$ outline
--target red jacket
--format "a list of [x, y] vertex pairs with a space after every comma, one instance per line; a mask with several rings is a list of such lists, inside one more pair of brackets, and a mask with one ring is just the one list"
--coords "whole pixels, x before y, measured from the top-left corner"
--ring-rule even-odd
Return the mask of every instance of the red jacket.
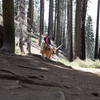
[[47, 37], [44, 37], [44, 40], [46, 44], [51, 44], [51, 42], [49, 36], [45, 36]]

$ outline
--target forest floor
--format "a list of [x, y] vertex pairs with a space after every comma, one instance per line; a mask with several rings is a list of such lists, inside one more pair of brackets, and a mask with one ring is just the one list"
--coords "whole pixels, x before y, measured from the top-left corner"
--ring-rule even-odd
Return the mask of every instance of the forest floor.
[[28, 55], [23, 55], [25, 56], [19, 55], [1, 55], [0, 58], [0, 100], [100, 100], [100, 73], [99, 69], [95, 71], [93, 71], [94, 69], [88, 70], [90, 69], [87, 70], [83, 68], [80, 68], [76, 66], [75, 67], [67, 66], [59, 62], [53, 60], [47, 59], [44, 60], [39, 53], [39, 48], [37, 51], [36, 47], [38, 46], [34, 45], [35, 47], [33, 48], [34, 54]]

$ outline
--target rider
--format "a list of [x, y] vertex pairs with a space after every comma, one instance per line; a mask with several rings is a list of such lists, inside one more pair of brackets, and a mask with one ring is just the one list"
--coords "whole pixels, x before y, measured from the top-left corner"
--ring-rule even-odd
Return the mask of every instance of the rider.
[[47, 48], [50, 48], [50, 45], [51, 43], [49, 35], [48, 34], [44, 37], [44, 41], [45, 43]]

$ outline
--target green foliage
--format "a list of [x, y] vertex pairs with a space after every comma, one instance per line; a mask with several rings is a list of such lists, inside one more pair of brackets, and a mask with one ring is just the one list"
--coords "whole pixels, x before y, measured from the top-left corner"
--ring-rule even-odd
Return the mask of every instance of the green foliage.
[[86, 49], [87, 57], [93, 59], [94, 55], [94, 36], [93, 29], [92, 20], [91, 16], [89, 16], [87, 17], [86, 28]]

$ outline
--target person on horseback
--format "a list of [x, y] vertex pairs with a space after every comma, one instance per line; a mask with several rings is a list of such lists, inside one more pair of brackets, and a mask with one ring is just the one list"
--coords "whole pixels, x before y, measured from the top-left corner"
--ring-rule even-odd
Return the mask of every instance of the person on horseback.
[[46, 35], [44, 38], [45, 46], [48, 48], [50, 48], [51, 43], [49, 35]]

